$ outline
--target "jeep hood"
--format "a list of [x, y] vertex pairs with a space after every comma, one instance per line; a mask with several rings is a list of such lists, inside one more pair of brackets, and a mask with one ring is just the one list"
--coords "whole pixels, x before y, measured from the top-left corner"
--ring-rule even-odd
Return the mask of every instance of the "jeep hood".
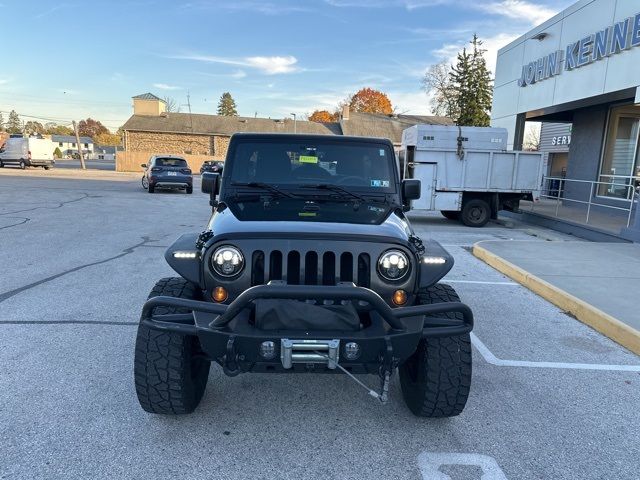
[[222, 206], [211, 217], [208, 228], [213, 231], [216, 237], [237, 234], [265, 235], [272, 234], [334, 235], [338, 236], [352, 235], [375, 236], [393, 238], [406, 242], [413, 232], [402, 212], [381, 204], [363, 204], [355, 211], [350, 204], [345, 209], [345, 204], [317, 204], [313, 202], [288, 202], [288, 209], [281, 206], [264, 208], [260, 202], [243, 203]]

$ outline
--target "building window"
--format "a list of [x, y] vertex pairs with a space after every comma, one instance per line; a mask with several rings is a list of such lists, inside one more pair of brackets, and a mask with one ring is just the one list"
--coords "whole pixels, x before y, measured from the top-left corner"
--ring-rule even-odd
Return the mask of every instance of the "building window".
[[629, 200], [633, 192], [634, 176], [640, 176], [639, 148], [640, 144], [640, 107], [628, 106], [611, 108], [609, 123], [601, 167], [599, 184], [598, 195]]
[[89, 148], [89, 144], [87, 143], [86, 143], [83, 145], [85, 146], [83, 147], [88, 149]]
[[59, 147], [63, 147], [63, 142], [59, 142]]
[[76, 143], [72, 143], [72, 148], [76, 148]]

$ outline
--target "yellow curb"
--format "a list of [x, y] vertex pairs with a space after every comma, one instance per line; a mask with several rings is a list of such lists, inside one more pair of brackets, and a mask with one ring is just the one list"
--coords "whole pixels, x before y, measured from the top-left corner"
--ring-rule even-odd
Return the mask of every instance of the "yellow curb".
[[533, 275], [521, 268], [494, 254], [478, 244], [474, 244], [472, 254], [489, 265], [565, 311], [571, 314], [583, 323], [593, 328], [636, 354], [640, 355], [640, 332], [580, 299], [549, 283]]

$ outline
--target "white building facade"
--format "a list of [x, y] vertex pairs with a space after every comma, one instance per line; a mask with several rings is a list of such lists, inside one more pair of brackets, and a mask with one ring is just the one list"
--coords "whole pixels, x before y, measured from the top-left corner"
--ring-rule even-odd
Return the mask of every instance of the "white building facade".
[[526, 121], [565, 123], [570, 134], [555, 135], [555, 140], [566, 138], [567, 157], [563, 172], [568, 180], [561, 195], [569, 202], [573, 199], [595, 204], [614, 213], [627, 210], [629, 219], [619, 233], [621, 238], [640, 242], [640, 216], [634, 203], [634, 190], [640, 181], [640, 0], [580, 0], [575, 4], [498, 51], [492, 119], [492, 126], [508, 128], [512, 147], [522, 148]]

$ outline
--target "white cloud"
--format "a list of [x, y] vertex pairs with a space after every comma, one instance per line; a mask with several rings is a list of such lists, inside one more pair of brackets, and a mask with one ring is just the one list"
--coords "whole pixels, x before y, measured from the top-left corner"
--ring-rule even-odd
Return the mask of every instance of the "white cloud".
[[[520, 36], [517, 34], [500, 33], [494, 36], [480, 39], [483, 43], [482, 48], [486, 50], [484, 57], [486, 60], [488, 69], [495, 75], [495, 72], [498, 50], [507, 45]], [[443, 61], [454, 66], [457, 60], [457, 55], [464, 47], [471, 48], [468, 43], [452, 43], [444, 45], [432, 53], [439, 61]]]
[[299, 5], [265, 1], [253, 0], [238, 0], [220, 1], [212, 2], [208, 0], [206, 1], [197, 1], [184, 4], [181, 8], [188, 9], [217, 10], [226, 10], [232, 12], [242, 12], [259, 13], [267, 15], [278, 15], [282, 14], [313, 11], [311, 8]]
[[246, 77], [248, 75], [242, 70], [238, 70], [233, 73], [230, 76], [235, 79], [241, 79]]
[[557, 14], [558, 10], [547, 7], [543, 5], [533, 3], [523, 0], [503, 0], [499, 1], [494, 1], [488, 4], [478, 3], [474, 6], [488, 13], [502, 16], [518, 20], [526, 20], [532, 25], [537, 25], [542, 23]]
[[241, 58], [234, 58], [204, 55], [198, 54], [181, 55], [171, 56], [170, 58], [203, 62], [208, 63], [217, 63], [238, 66], [255, 69], [265, 74], [269, 75], [295, 73], [301, 70], [297, 65], [298, 60], [292, 56], [256, 56]]
[[335, 7], [350, 8], [378, 8], [401, 7], [411, 10], [422, 8], [454, 3], [454, 0], [323, 0], [328, 4]]
[[182, 87], [170, 85], [165, 83], [155, 83], [154, 82], [153, 87], [163, 90], [171, 91], [174, 90], [180, 90], [183, 88]]

